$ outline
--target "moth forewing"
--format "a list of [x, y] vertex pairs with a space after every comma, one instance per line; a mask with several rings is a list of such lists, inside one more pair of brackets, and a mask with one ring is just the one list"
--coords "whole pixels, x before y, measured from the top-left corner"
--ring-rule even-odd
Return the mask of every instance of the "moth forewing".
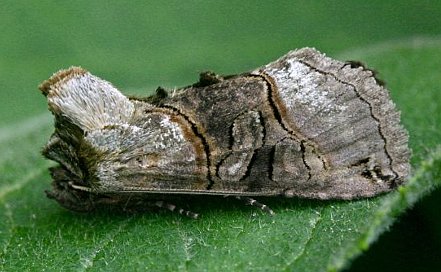
[[53, 178], [53, 190], [47, 194], [67, 208], [75, 210], [90, 210], [98, 206], [126, 206], [135, 202], [170, 208], [174, 206], [159, 202], [171, 196], [199, 195], [274, 196], [278, 195], [325, 199], [350, 199], [373, 196], [393, 189], [407, 179], [410, 171], [407, 133], [400, 123], [399, 114], [386, 89], [378, 83], [372, 71], [361, 66], [331, 59], [311, 48], [304, 48], [290, 52], [276, 61], [250, 72], [235, 76], [222, 77], [211, 73], [204, 73], [199, 82], [188, 87], [175, 90], [170, 96], [161, 88], [158, 95], [146, 98], [127, 98], [109, 83], [78, 67], [61, 70], [39, 86], [48, 100], [49, 108], [55, 117], [55, 131], [44, 151], [45, 157], [59, 162], [60, 166], [51, 170]]

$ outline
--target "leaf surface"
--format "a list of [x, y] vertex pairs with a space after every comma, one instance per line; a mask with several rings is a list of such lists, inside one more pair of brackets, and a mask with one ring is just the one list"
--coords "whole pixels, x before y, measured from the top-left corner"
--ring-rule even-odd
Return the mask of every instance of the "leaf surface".
[[57, 270], [62, 267], [68, 270], [83, 271], [149, 270], [192, 271], [198, 270], [221, 271], [255, 270], [260, 271], [337, 271], [348, 265], [353, 258], [368, 248], [382, 232], [388, 229], [398, 216], [441, 183], [441, 110], [439, 104], [441, 100], [441, 87], [439, 79], [441, 72], [441, 59], [432, 57], [441, 55], [441, 39], [412, 39], [381, 44], [341, 53], [337, 58], [361, 59], [381, 71], [380, 77], [386, 79], [394, 101], [402, 112], [402, 120], [410, 135], [410, 144], [413, 150], [413, 175], [407, 184], [392, 193], [373, 198], [354, 201], [322, 201], [299, 199], [264, 199], [277, 214], [271, 216], [231, 199], [216, 198], [186, 203], [190, 209], [203, 215], [197, 221], [166, 212], [134, 214], [121, 214], [101, 211], [87, 214], [79, 214], [65, 210], [52, 201], [45, 198], [43, 191], [49, 189], [50, 179], [47, 169], [52, 163], [43, 159], [39, 152], [53, 130], [50, 112], [27, 119], [13, 126], [0, 127], [0, 222], [0, 271], [35, 270]]

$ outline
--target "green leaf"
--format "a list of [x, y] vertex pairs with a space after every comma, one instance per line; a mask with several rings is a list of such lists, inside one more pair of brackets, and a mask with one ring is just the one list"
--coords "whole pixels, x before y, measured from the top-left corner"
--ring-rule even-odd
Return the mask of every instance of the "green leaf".
[[25, 120], [12, 126], [0, 127], [0, 226], [0, 271], [35, 270], [69, 270], [90, 271], [145, 270], [152, 271], [167, 270], [172, 271], [181, 270], [236, 271], [240, 270], [279, 271], [337, 271], [347, 266], [353, 258], [369, 248], [382, 232], [386, 231], [398, 216], [441, 183], [441, 110], [439, 104], [441, 97], [439, 78], [441, 71], [441, 59], [432, 57], [441, 55], [441, 39], [412, 39], [381, 44], [342, 53], [339, 58], [359, 59], [367, 62], [369, 67], [376, 67], [387, 82], [393, 98], [402, 112], [402, 119], [410, 134], [410, 144], [413, 150], [413, 175], [407, 184], [392, 193], [373, 198], [354, 201], [321, 201], [298, 199], [263, 199], [277, 214], [272, 217], [251, 207], [245, 207], [240, 203], [231, 199], [212, 198], [188, 203], [192, 211], [198, 212], [203, 216], [197, 221], [167, 212], [132, 214], [116, 214], [108, 212], [99, 212], [80, 214], [65, 210], [52, 201], [45, 198], [43, 191], [49, 188], [50, 178], [47, 169], [52, 163], [44, 160], [38, 152], [52, 132], [52, 122], [49, 112]]

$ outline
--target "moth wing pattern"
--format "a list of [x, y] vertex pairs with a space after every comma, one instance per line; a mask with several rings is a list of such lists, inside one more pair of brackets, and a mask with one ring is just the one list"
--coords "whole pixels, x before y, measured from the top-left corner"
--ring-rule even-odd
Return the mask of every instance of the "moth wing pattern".
[[255, 111], [250, 111], [236, 118], [233, 123], [231, 135], [232, 139], [236, 139], [231, 144], [231, 153], [225, 157], [225, 159], [219, 164], [218, 173], [220, 179], [232, 182], [237, 182], [245, 176], [254, 153], [258, 149], [263, 145], [263, 125], [260, 119], [259, 113]]
[[[400, 116], [386, 89], [377, 83], [373, 72], [361, 66], [354, 68], [346, 63], [331, 59], [311, 48], [304, 48], [289, 53], [278, 60], [252, 73], [263, 75], [271, 84], [272, 91], [270, 97], [280, 117], [280, 123], [304, 148], [305, 166], [309, 169], [311, 176], [305, 181], [301, 181], [297, 188], [287, 191], [288, 194], [318, 198], [338, 198], [349, 199], [364, 196], [371, 196], [391, 189], [404, 182], [410, 171], [408, 141], [407, 133], [400, 123]], [[275, 158], [279, 157], [277, 151]]]
[[40, 85], [40, 90], [48, 98], [49, 109], [55, 117], [55, 130], [42, 153], [60, 165], [51, 169], [53, 180], [52, 191], [47, 194], [67, 208], [75, 210], [89, 210], [98, 205], [126, 205], [130, 202], [152, 201], [154, 207], [169, 196], [192, 195], [235, 195], [239, 197], [262, 196], [294, 196], [322, 199], [350, 199], [372, 196], [392, 190], [406, 180], [410, 173], [408, 139], [407, 133], [400, 123], [400, 116], [386, 89], [379, 83], [372, 71], [361, 66], [334, 60], [311, 48], [304, 48], [290, 52], [276, 61], [248, 73], [223, 77], [210, 73], [204, 73], [199, 83], [167, 93], [162, 88], [157, 96], [146, 98], [125, 97], [111, 84], [78, 67], [60, 71]]

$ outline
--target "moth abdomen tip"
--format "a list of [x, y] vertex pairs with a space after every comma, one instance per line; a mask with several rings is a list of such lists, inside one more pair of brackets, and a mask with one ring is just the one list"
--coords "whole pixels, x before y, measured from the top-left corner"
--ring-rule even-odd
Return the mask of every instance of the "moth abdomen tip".
[[42, 82], [38, 87], [42, 94], [46, 96], [48, 95], [51, 88], [53, 86], [63, 81], [73, 77], [73, 76], [86, 74], [88, 71], [78, 66], [72, 66], [68, 68], [60, 70], [55, 73], [48, 79]]

